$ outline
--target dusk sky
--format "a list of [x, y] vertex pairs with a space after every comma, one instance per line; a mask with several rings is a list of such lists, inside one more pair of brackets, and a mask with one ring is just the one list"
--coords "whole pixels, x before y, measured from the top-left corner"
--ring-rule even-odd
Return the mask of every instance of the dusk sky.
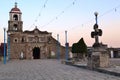
[[99, 13], [98, 18], [98, 22], [99, 28], [103, 30], [103, 35], [100, 37], [98, 38], [101, 40], [98, 40], [104, 44], [108, 44], [109, 47], [120, 47], [120, 0], [0, 0], [0, 43], [3, 42], [4, 34], [3, 28], [5, 27], [7, 30], [8, 26], [9, 14], [10, 10], [14, 7], [15, 2], [19, 3], [18, 4], [18, 7], [21, 11], [22, 12], [23, 30], [33, 30], [36, 25], [38, 29], [42, 31], [45, 31], [52, 32], [52, 36], [57, 39], [57, 34], [61, 35], [60, 36], [60, 43], [63, 45], [65, 45], [65, 30], [69, 31], [68, 32], [68, 41], [70, 45], [71, 45], [76, 42], [82, 37], [83, 37], [87, 45], [91, 47], [94, 42], [94, 40], [95, 39], [91, 38], [91, 31], [93, 31], [93, 26], [95, 23], [95, 19], [94, 12], [98, 11], [97, 12]]

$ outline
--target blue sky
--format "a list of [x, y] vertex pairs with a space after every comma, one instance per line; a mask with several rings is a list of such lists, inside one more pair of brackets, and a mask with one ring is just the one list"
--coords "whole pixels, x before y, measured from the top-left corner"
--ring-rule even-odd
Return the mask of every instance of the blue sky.
[[[0, 6], [1, 4], [0, 11], [0, 37], [0, 42], [3, 42], [3, 27], [5, 27], [7, 29], [9, 17], [9, 12], [14, 6], [15, 1], [18, 3], [18, 9], [19, 7], [22, 13], [23, 27], [24, 30], [32, 30], [37, 26], [41, 31], [45, 31], [52, 32], [53, 37], [56, 38], [57, 34], [61, 35], [60, 36], [60, 41], [63, 46], [65, 43], [65, 30], [69, 31], [68, 32], [68, 40], [71, 46], [74, 42], [76, 42], [82, 37], [83, 37], [87, 45], [90, 46], [94, 43], [94, 39], [92, 39], [90, 35], [91, 31], [93, 31], [93, 26], [95, 22], [94, 17], [94, 13], [96, 10], [99, 14], [98, 20], [99, 28], [101, 28], [103, 31], [103, 35], [104, 36], [100, 37], [100, 42], [103, 42], [104, 44], [108, 44], [109, 47], [120, 47], [120, 36], [119, 38], [120, 32], [120, 8], [120, 0], [31, 0], [8, 0], [10, 1], [4, 0], [0, 0]], [[45, 2], [46, 2], [45, 7], [43, 7]], [[39, 16], [40, 12], [42, 14]], [[73, 3], [74, 1], [74, 5]], [[37, 18], [37, 22], [36, 20]]]

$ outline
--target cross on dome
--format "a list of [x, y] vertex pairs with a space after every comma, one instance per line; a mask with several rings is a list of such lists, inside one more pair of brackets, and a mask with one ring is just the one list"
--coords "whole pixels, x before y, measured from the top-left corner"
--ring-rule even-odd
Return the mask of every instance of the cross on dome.
[[17, 2], [15, 2], [15, 8], [17, 8]]
[[14, 8], [11, 9], [10, 13], [17, 13], [21, 14], [21, 12], [19, 8], [17, 6], [17, 2], [15, 2], [15, 4]]

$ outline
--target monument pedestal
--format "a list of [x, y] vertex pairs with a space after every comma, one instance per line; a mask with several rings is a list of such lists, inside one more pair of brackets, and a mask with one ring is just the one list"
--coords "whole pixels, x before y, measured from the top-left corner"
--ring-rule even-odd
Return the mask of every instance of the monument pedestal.
[[108, 50], [104, 50], [106, 49], [99, 47], [101, 48], [94, 48], [92, 52], [91, 56], [88, 57], [88, 64], [87, 64], [90, 69], [97, 68], [101, 67], [102, 68], [108, 67], [109, 65], [109, 55], [107, 51]]

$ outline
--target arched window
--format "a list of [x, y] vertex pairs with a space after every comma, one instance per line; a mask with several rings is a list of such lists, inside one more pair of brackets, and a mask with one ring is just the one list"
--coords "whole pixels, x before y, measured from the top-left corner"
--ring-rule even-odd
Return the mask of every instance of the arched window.
[[14, 26], [14, 30], [18, 30], [18, 25], [16, 24], [12, 25]]
[[13, 19], [17, 21], [18, 19], [18, 15], [15, 14], [13, 17]]
[[23, 36], [21, 42], [24, 42], [24, 38]]

